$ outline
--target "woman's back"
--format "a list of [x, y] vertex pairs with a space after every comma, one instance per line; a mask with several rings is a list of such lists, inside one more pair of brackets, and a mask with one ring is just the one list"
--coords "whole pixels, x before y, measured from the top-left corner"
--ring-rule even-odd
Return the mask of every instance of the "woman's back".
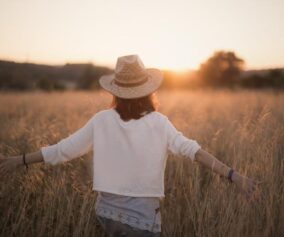
[[167, 144], [165, 130], [163, 127], [162, 116], [157, 112], [152, 112], [137, 120], [131, 120], [126, 122], [120, 119], [119, 115], [114, 108], [99, 113], [95, 122], [94, 135], [94, 172], [95, 176], [94, 183], [94, 189], [101, 191], [110, 192], [123, 195], [138, 196], [163, 196], [163, 191], [161, 188], [163, 177]]
[[115, 109], [107, 109], [97, 113], [80, 129], [68, 137], [54, 145], [42, 148], [42, 152], [46, 163], [55, 164], [64, 161], [70, 160], [93, 149], [93, 167], [94, 171], [93, 184], [93, 190], [135, 197], [164, 197], [164, 172], [167, 158], [168, 150], [175, 154], [185, 156], [193, 160], [196, 152], [200, 147], [196, 141], [188, 139], [179, 132], [175, 128], [165, 115], [155, 111], [149, 113], [137, 120], [123, 121]]

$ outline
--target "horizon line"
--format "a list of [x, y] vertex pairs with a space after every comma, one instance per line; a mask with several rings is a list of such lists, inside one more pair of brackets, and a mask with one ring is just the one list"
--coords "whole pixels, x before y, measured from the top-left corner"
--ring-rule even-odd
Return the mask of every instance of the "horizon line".
[[[17, 63], [28, 64], [33, 64], [60, 67], [60, 66], [64, 66], [68, 64], [91, 64], [95, 66], [102, 67], [106, 67], [110, 69], [114, 69], [114, 68], [111, 64], [103, 63], [97, 64], [92, 60], [73, 60], [67, 61], [60, 63], [54, 63], [46, 61], [31, 60], [25, 59], [27, 60], [19, 60], [10, 58], [0, 57], [0, 61], [5, 61]], [[259, 67], [244, 67], [244, 71], [265, 70], [280, 69], [284, 69], [284, 64], [282, 65], [275, 65]], [[194, 68], [188, 67], [179, 69], [171, 68], [155, 67], [158, 69], [164, 71], [184, 72], [191, 71], [196, 71], [200, 68]], [[201, 65], [202, 63], [198, 64]]]

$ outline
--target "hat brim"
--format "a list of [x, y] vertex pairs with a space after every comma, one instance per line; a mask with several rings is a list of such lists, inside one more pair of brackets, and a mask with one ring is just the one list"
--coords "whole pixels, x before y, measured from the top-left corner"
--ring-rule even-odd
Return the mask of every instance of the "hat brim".
[[152, 68], [150, 68], [146, 69], [146, 71], [149, 76], [147, 81], [143, 84], [138, 86], [128, 87], [121, 87], [114, 83], [115, 75], [116, 74], [106, 75], [102, 76], [99, 80], [100, 85], [106, 90], [117, 97], [129, 99], [134, 98], [138, 98], [146, 96], [156, 91], [160, 86], [163, 78], [163, 74], [160, 70]]

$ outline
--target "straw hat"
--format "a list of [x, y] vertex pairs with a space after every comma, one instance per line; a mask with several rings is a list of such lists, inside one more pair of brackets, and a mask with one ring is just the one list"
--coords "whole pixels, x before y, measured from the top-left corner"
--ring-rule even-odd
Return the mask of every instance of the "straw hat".
[[106, 75], [102, 76], [99, 80], [100, 85], [106, 90], [117, 97], [129, 99], [133, 98], [137, 98], [149, 95], [158, 89], [161, 84], [163, 77], [161, 70], [150, 68], [145, 68], [143, 63], [138, 55], [126, 55], [118, 58], [116, 64], [115, 73], [110, 75]]

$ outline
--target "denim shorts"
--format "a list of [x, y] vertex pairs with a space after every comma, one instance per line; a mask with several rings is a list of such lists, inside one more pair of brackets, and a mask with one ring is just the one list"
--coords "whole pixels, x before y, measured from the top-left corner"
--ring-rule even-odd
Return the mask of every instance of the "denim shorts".
[[96, 217], [103, 228], [110, 237], [160, 237], [160, 232], [155, 233], [147, 230], [142, 230], [120, 222], [119, 221], [115, 221], [111, 219], [100, 216], [97, 215]]

